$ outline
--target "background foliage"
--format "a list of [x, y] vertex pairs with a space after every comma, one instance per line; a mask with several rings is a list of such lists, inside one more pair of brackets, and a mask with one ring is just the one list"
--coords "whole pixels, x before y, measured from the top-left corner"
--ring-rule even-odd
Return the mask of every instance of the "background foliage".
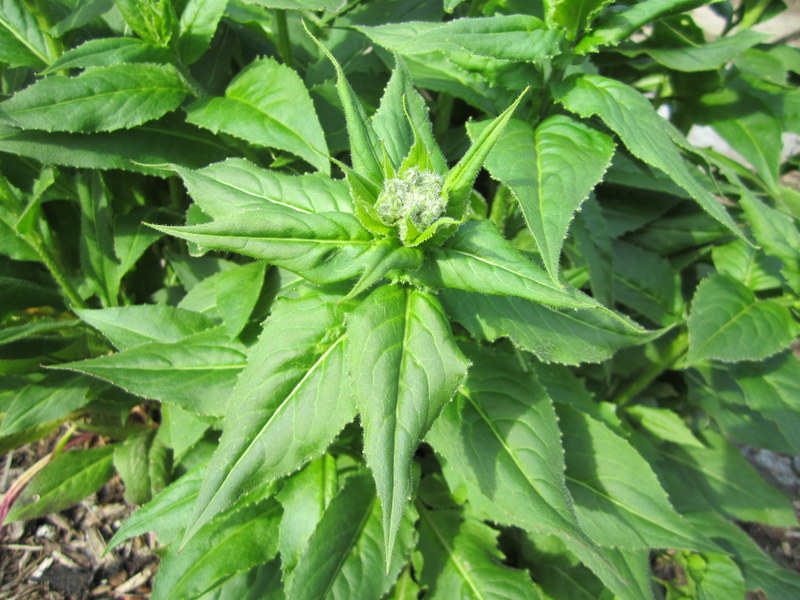
[[[800, 367], [791, 347], [797, 336], [800, 282], [800, 193], [783, 176], [798, 169], [798, 155], [782, 151], [784, 133], [800, 133], [799, 49], [769, 42], [750, 27], [786, 9], [779, 1], [710, 4], [726, 26], [710, 39], [687, 12], [703, 0], [583, 1], [421, 0], [0, 0], [0, 414], [0, 447], [4, 452], [68, 426], [51, 462], [7, 493], [2, 509], [6, 522], [61, 510], [120, 474], [130, 503], [142, 505], [109, 543], [154, 530], [164, 549], [153, 598], [518, 598], [725, 599], [761, 589], [771, 600], [798, 598], [800, 578], [771, 560], [735, 523], [797, 525], [789, 500], [762, 479], [738, 451], [741, 445], [800, 455]], [[735, 153], [695, 147], [685, 137], [697, 126], [709, 126]], [[79, 431], [97, 436], [92, 449], [61, 451]]]

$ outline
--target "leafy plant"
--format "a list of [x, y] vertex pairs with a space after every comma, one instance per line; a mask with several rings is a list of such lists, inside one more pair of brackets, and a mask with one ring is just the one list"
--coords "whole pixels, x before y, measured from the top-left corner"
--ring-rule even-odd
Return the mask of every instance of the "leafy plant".
[[[765, 555], [735, 522], [796, 526], [792, 505], [747, 463], [737, 444], [798, 455], [800, 365], [790, 347], [797, 337], [800, 282], [800, 195], [782, 176], [797, 169], [797, 157], [781, 155], [782, 133], [798, 133], [797, 48], [771, 43], [749, 27], [783, 9], [781, 2], [713, 4], [725, 31], [709, 41], [687, 11], [705, 3], [679, 0], [520, 3], [512, 0], [355, 2], [244, 0], [59, 0], [48, 2], [0, 1], [0, 153], [1, 344], [0, 445], [5, 451], [71, 424], [48, 464], [39, 464], [5, 496], [6, 522], [68, 507], [119, 473], [136, 510], [108, 545], [154, 530], [165, 548], [152, 598], [726, 598], [761, 589], [772, 600], [797, 597], [800, 579]], [[743, 160], [687, 141], [695, 125], [709, 125]], [[92, 449], [62, 451], [77, 430], [97, 440]]]

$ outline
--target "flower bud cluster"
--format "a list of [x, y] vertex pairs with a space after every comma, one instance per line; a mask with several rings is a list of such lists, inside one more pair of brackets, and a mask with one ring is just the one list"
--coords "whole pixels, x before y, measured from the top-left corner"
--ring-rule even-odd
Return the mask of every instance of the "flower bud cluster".
[[444, 177], [435, 173], [413, 167], [404, 172], [401, 176], [386, 180], [383, 189], [377, 199], [376, 208], [382, 220], [388, 225], [398, 225], [401, 239], [405, 238], [407, 229], [405, 218], [409, 220], [421, 231], [428, 227], [444, 214], [446, 205], [442, 192]]

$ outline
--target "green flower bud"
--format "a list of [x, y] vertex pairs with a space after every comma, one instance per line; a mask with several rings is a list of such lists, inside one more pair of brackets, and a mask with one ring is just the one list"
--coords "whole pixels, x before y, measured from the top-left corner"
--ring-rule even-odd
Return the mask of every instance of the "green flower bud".
[[398, 226], [401, 239], [406, 239], [406, 226], [405, 219], [410, 220], [421, 232], [445, 214], [446, 204], [442, 194], [443, 177], [433, 172], [412, 167], [399, 176], [385, 181], [384, 186], [376, 202], [376, 209], [384, 223], [391, 226]]

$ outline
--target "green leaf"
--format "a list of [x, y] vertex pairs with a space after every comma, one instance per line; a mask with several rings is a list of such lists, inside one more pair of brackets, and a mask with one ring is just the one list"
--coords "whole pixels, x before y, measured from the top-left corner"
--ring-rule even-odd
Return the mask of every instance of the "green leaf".
[[236, 76], [226, 88], [224, 97], [205, 97], [187, 107], [187, 121], [215, 132], [224, 132], [258, 145], [285, 150], [303, 159], [323, 173], [330, 174], [330, 164], [327, 156], [328, 150], [323, 130], [316, 116], [316, 111], [306, 88], [299, 76], [294, 70], [269, 58], [262, 58], [251, 63]]
[[645, 343], [661, 334], [651, 333], [626, 325], [598, 310], [559, 311], [539, 303], [519, 298], [500, 296], [487, 296], [477, 293], [468, 293], [456, 290], [443, 290], [440, 294], [440, 299], [451, 317], [466, 327], [473, 336], [492, 341], [508, 336], [515, 344], [535, 354], [541, 361], [575, 365], [585, 362], [600, 362], [609, 358], [619, 349]]
[[399, 56], [395, 56], [396, 65], [386, 87], [378, 109], [372, 118], [372, 125], [381, 143], [395, 166], [399, 166], [411, 149], [415, 141], [415, 129], [422, 141], [422, 145], [429, 151], [429, 159], [432, 163], [433, 171], [444, 174], [447, 170], [447, 163], [434, 137], [427, 107], [423, 98], [415, 89], [406, 64]]
[[190, 65], [197, 61], [209, 47], [220, 20], [224, 13], [228, 0], [188, 0], [181, 14], [179, 24], [179, 38], [177, 42], [178, 51], [182, 57], [184, 64]]
[[296, 211], [272, 208], [242, 213], [206, 224], [185, 227], [153, 226], [157, 230], [195, 243], [206, 248], [235, 252], [267, 261], [275, 265], [297, 273], [315, 283], [329, 283], [352, 278], [363, 269], [372, 238], [355, 217], [346, 213], [330, 212], [315, 214], [303, 214]]
[[151, 485], [149, 467], [150, 452], [156, 431], [149, 431], [137, 435], [133, 435], [115, 447], [114, 456], [114, 466], [122, 478], [125, 488], [125, 498], [128, 503], [140, 505], [151, 499]]
[[758, 300], [752, 292], [739, 282], [725, 275], [713, 274], [702, 281], [695, 292], [688, 322], [689, 334], [689, 349], [688, 360], [689, 364], [709, 359], [715, 359], [730, 362], [746, 360], [761, 360], [777, 353], [792, 343], [800, 330], [787, 307], [767, 300]]
[[792, 353], [788, 352], [763, 363], [741, 363], [734, 368], [733, 376], [737, 385], [741, 388], [748, 406], [773, 421], [787, 440], [796, 440], [798, 428], [800, 424], [800, 362]]
[[156, 123], [150, 123], [131, 130], [122, 130], [110, 133], [88, 134], [66, 133], [50, 133], [38, 131], [21, 131], [15, 128], [0, 126], [0, 151], [36, 159], [44, 163], [94, 169], [119, 169], [164, 177], [168, 174], [163, 169], [146, 166], [167, 163], [177, 163], [194, 169], [239, 154], [237, 150], [232, 150], [212, 134], [172, 119], [165, 119]]
[[177, 18], [171, 0], [114, 0], [118, 10], [132, 30], [144, 40], [162, 46], [167, 46], [177, 30]]
[[0, 0], [0, 61], [4, 62], [13, 67], [27, 67], [40, 68], [50, 63], [50, 54], [45, 33], [41, 31], [35, 15], [25, 5], [21, 0]]
[[602, 46], [615, 45], [628, 36], [641, 26], [661, 16], [678, 13], [706, 4], [706, 0], [646, 0], [637, 3], [621, 11], [609, 11], [607, 18], [601, 19], [590, 35], [584, 37], [576, 47], [576, 51], [581, 54], [595, 51]]
[[0, 329], [0, 345], [11, 343], [30, 336], [44, 333], [55, 332], [71, 328], [78, 324], [78, 320], [55, 321], [47, 320], [40, 320], [27, 323], [21, 325], [9, 326]]
[[741, 203], [756, 240], [763, 247], [765, 252], [778, 258], [783, 263], [781, 272], [794, 293], [800, 293], [800, 235], [795, 220], [788, 215], [767, 205], [754, 195], [747, 193], [741, 196]]
[[0, 436], [8, 436], [56, 420], [88, 403], [89, 380], [80, 375], [61, 373], [50, 373], [40, 381], [33, 382], [17, 391], [14, 395], [0, 426]]
[[205, 464], [190, 471], [177, 479], [153, 498], [150, 502], [140, 507], [129, 517], [122, 524], [108, 544], [107, 551], [111, 550], [126, 540], [141, 534], [151, 532], [156, 532], [160, 543], [166, 545], [172, 542], [187, 522], [192, 510], [192, 504], [195, 500], [199, 491], [204, 475]]
[[59, 511], [80, 501], [97, 490], [110, 479], [113, 474], [112, 458], [114, 449], [112, 445], [83, 451], [64, 452], [40, 471], [22, 493], [7, 516], [5, 524], [22, 519], [29, 519]]
[[192, 538], [179, 553], [173, 547], [161, 561], [154, 583], [152, 600], [193, 600], [222, 584], [238, 572], [252, 568], [269, 561], [278, 551], [277, 535], [281, 511], [280, 506], [273, 498], [261, 503], [255, 503], [225, 515], [209, 523], [194, 534]]
[[625, 412], [653, 435], [663, 441], [671, 441], [679, 444], [693, 446], [702, 448], [703, 446], [683, 420], [677, 413], [670, 409], [643, 405], [634, 405], [626, 408]]
[[348, 294], [348, 298], [354, 297], [371, 287], [394, 270], [414, 271], [420, 267], [424, 258], [423, 252], [417, 248], [402, 246], [397, 238], [383, 238], [385, 239], [375, 244], [370, 254], [363, 273], [356, 284]]
[[291, 175], [258, 167], [245, 160], [234, 158], [196, 170], [173, 167], [183, 180], [191, 197], [204, 212], [213, 218], [217, 219], [267, 207], [278, 206], [294, 210], [300, 213], [335, 212], [354, 212], [346, 183], [341, 180], [335, 180], [322, 174]]
[[358, 598], [380, 598], [391, 588], [406, 560], [405, 556], [411, 548], [413, 541], [415, 512], [411, 506], [400, 524], [397, 540], [398, 549], [389, 561], [383, 553], [380, 506], [373, 483], [368, 476], [359, 474], [349, 477], [341, 491], [327, 507], [294, 571], [286, 592], [288, 600], [305, 600], [309, 598], [323, 598], [333, 600], [348, 600]]
[[311, 34], [303, 21], [307, 33], [328, 58], [335, 68], [337, 76], [336, 88], [344, 113], [350, 149], [350, 156], [352, 168], [360, 175], [366, 178], [376, 185], [380, 184], [383, 180], [382, 157], [379, 140], [366, 115], [364, 109], [347, 80], [339, 63], [327, 48]]
[[457, 19], [444, 23], [409, 21], [409, 22], [368, 27], [355, 27], [376, 43], [401, 55], [420, 54], [440, 50], [445, 53], [462, 52], [475, 56], [517, 61], [539, 61], [556, 55], [560, 50], [562, 35], [557, 29], [548, 29], [540, 19], [527, 15], [502, 15], [490, 17]]
[[543, 530], [562, 536], [571, 536], [592, 547], [578, 523], [564, 477], [564, 460], [556, 414], [545, 390], [533, 375], [516, 367], [512, 356], [476, 349], [472, 366], [463, 390], [444, 410], [426, 438], [436, 452], [446, 460], [444, 471], [455, 470], [466, 481], [468, 497], [471, 503], [482, 502], [491, 508], [491, 513], [497, 522], [516, 525], [530, 531]]
[[139, 396], [156, 399], [176, 405], [194, 414], [217, 416], [224, 414], [229, 395], [238, 374], [246, 364], [245, 356], [239, 347], [184, 340], [178, 343], [166, 343], [152, 342], [132, 347], [115, 354], [82, 361], [59, 364], [57, 368], [86, 373], [105, 380]]
[[53, 76], [40, 80], [0, 104], [0, 121], [18, 128], [85, 133], [127, 129], [161, 117], [179, 106], [189, 92], [176, 69], [170, 65], [140, 64], [119, 64], [105, 67], [94, 67], [75, 77]]
[[310, 463], [300, 471], [288, 478], [277, 497], [283, 508], [283, 515], [281, 520], [279, 542], [281, 562], [284, 573], [291, 573], [308, 547], [308, 543], [317, 525], [324, 515], [326, 510], [338, 491], [338, 475], [335, 459], [328, 453]]
[[660, 325], [668, 325], [682, 319], [684, 309], [682, 296], [680, 294], [680, 273], [666, 260], [633, 244], [617, 239], [613, 244], [614, 284], [614, 296], [617, 301]]
[[166, 63], [170, 61], [170, 55], [167, 49], [147, 43], [137, 38], [117, 37], [90, 40], [66, 52], [41, 73], [48, 74], [69, 69], [116, 65], [122, 63]]
[[[617, 133], [627, 148], [637, 157], [669, 175], [675, 183], [688, 192], [704, 210], [738, 236], [743, 235], [723, 206], [700, 182], [697, 177], [687, 166], [680, 155], [672, 137], [674, 133], [670, 124], [658, 115], [648, 100], [632, 87], [618, 81], [595, 75], [583, 75], [569, 80], [555, 90], [556, 97], [567, 109], [585, 118], [597, 115], [613, 130]], [[639, 6], [661, 0], [649, 0]]]
[[75, 9], [69, 13], [63, 18], [50, 27], [50, 34], [54, 37], [61, 37], [66, 33], [73, 31], [80, 28], [105, 14], [112, 9], [114, 5], [113, 0], [89, 0], [75, 4]]
[[627, 441], [613, 432], [601, 422], [568, 405], [558, 407], [559, 421], [563, 435], [566, 465], [566, 481], [575, 502], [575, 507], [580, 523], [590, 538], [601, 545], [631, 550], [645, 548], [673, 548], [718, 551], [717, 547], [703, 536], [696, 533], [688, 522], [684, 521], [671, 505], [666, 493], [649, 465]]
[[748, 534], [738, 526], [717, 514], [710, 512], [698, 512], [688, 516], [695, 527], [730, 552], [745, 578], [745, 583], [748, 590], [763, 590], [770, 600], [794, 600], [800, 593], [800, 575], [780, 566], [764, 552]]
[[334, 298], [314, 296], [299, 300], [282, 300], [274, 309], [257, 343], [249, 352], [248, 364], [232, 393], [220, 445], [212, 460], [185, 539], [190, 539], [191, 535], [217, 513], [232, 506], [243, 490], [251, 488], [260, 481], [270, 481], [291, 473], [322, 452], [355, 414], [355, 407], [345, 379], [343, 322], [345, 305], [336, 303]]
[[489, 153], [502, 134], [505, 127], [528, 89], [527, 87], [508, 108], [484, 128], [461, 159], [446, 175], [442, 188], [442, 193], [447, 199], [446, 215], [455, 219], [462, 219], [469, 205], [469, 198], [473, 184]]
[[176, 307], [164, 305], [147, 305], [143, 304], [102, 309], [79, 309], [75, 311], [81, 319], [102, 333], [117, 348], [121, 350], [149, 342], [173, 343], [212, 327], [215, 323], [203, 315]]
[[418, 504], [420, 517], [419, 529], [420, 533], [419, 548], [423, 555], [422, 571], [419, 575], [420, 583], [427, 588], [426, 594], [431, 600], [461, 598], [473, 600], [535, 600], [543, 598], [526, 572], [509, 568], [500, 562], [505, 558], [497, 548], [497, 532], [479, 520], [462, 516], [458, 509], [430, 510]]
[[543, 270], [525, 257], [501, 235], [490, 221], [474, 221], [463, 224], [455, 235], [443, 247], [428, 249], [426, 263], [413, 275], [426, 285], [435, 288], [452, 288], [481, 293], [523, 298], [561, 308], [597, 308], [601, 306], [596, 301], [577, 290], [554, 283]]
[[466, 372], [468, 363], [454, 343], [449, 322], [439, 302], [428, 293], [396, 285], [385, 285], [373, 291], [348, 317], [348, 340], [346, 351], [352, 385], [364, 432], [364, 453], [375, 480], [383, 511], [383, 525], [387, 564], [393, 555], [396, 535], [411, 491], [411, 467], [413, 455], [422, 439], [445, 405], [452, 397]]
[[779, 527], [795, 526], [796, 519], [788, 499], [780, 492], [766, 483], [735, 447], [710, 430], [704, 430], [704, 436], [708, 445], [704, 448], [667, 444], [659, 447], [660, 461], [656, 467], [660, 478], [677, 508], [682, 513], [707, 510], [709, 506], [731, 517], [744, 521], [760, 522]]
[[108, 194], [102, 178], [96, 172], [78, 179], [76, 184], [81, 211], [80, 259], [82, 272], [90, 284], [89, 289], [98, 295], [103, 306], [113, 306], [117, 304], [120, 281], [119, 270], [119, 262], [114, 252], [113, 234], [111, 226], [112, 214]]
[[[560, 251], [575, 213], [608, 168], [614, 151], [614, 143], [610, 137], [566, 115], [554, 115], [544, 120], [534, 129], [523, 121], [511, 120], [486, 160], [486, 166], [494, 178], [506, 184], [511, 190], [520, 204], [528, 226], [533, 234], [546, 268], [553, 281], [558, 282]], [[473, 139], [483, 128], [483, 124], [473, 124], [467, 129]]]
[[573, 40], [587, 29], [599, 12], [614, 0], [547, 0], [545, 4], [546, 23], [550, 27], [561, 27], [567, 30], [567, 39]]
[[691, 583], [690, 589], [694, 588], [694, 592], [700, 600], [724, 600], [745, 597], [746, 593], [744, 578], [739, 568], [733, 560], [727, 556], [715, 553], [685, 555], [679, 562], [683, 568], [687, 578]]
[[744, 30], [731, 35], [706, 43], [698, 45], [690, 42], [687, 46], [674, 47], [636, 48], [642, 50], [659, 63], [673, 70], [685, 72], [694, 72], [712, 70], [722, 67], [743, 51], [762, 42], [770, 36], [751, 30]]

